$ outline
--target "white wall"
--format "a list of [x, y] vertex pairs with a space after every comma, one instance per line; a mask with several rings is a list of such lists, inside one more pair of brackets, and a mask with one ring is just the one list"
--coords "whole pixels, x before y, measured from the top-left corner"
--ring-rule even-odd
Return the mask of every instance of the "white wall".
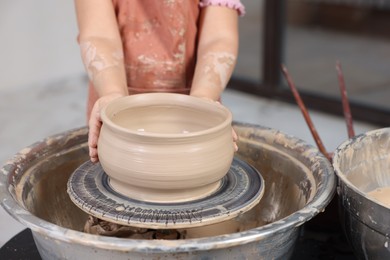
[[[73, 4], [73, 0], [0, 0], [0, 151], [0, 161], [1, 165], [15, 153], [30, 144], [53, 134], [84, 125], [85, 121], [86, 83], [83, 77], [85, 75], [81, 60], [77, 43], [77, 28]], [[26, 227], [14, 219], [0, 207], [0, 247], [21, 230]]]
[[83, 67], [81, 62], [77, 43], [76, 39], [77, 35], [77, 30], [76, 19], [74, 11], [74, 2], [71, 0], [36, 0], [32, 1], [26, 0], [1, 0], [0, 6], [0, 90], [4, 88], [13, 88], [44, 83], [74, 75], [79, 73], [83, 73]]

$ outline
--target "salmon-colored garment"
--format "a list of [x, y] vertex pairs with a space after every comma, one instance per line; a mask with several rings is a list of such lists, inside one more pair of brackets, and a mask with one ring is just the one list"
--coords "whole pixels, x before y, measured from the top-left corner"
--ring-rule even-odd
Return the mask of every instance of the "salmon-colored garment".
[[[127, 82], [129, 94], [152, 92], [167, 92], [189, 94], [195, 68], [196, 54], [197, 27], [199, 16], [199, 10], [203, 4], [204, 6], [212, 4], [221, 5], [220, 0], [213, 3], [195, 0], [113, 0], [117, 18], [118, 25], [123, 42], [124, 58]], [[88, 112], [89, 117], [93, 104], [99, 99], [91, 83], [89, 87]], [[233, 6], [228, 2], [226, 7], [235, 8], [242, 14], [242, 6]], [[240, 0], [222, 0], [230, 2], [237, 2], [241, 5]]]

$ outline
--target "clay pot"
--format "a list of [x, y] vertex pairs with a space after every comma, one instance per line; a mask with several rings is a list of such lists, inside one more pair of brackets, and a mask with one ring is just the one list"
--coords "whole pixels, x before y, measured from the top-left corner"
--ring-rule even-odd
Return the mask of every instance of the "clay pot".
[[114, 190], [128, 197], [144, 201], [163, 202], [178, 202], [192, 200], [208, 195], [218, 188], [220, 180], [228, 171], [233, 160], [234, 150], [231, 128], [232, 115], [228, 109], [215, 102], [182, 94], [160, 93], [149, 93], [129, 96], [117, 99], [110, 103], [102, 110], [101, 117], [103, 122], [98, 143], [98, 151], [100, 163], [110, 179], [110, 184]]

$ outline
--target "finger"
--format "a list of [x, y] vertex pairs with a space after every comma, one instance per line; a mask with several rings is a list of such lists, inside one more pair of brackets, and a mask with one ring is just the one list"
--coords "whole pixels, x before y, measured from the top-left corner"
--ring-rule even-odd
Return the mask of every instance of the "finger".
[[89, 149], [89, 153], [90, 159], [93, 163], [98, 161], [97, 148], [98, 140], [102, 123], [101, 121], [99, 109], [99, 105], [95, 104], [93, 108], [91, 113], [91, 117], [89, 123], [88, 143]]
[[90, 160], [93, 162], [97, 162], [98, 160], [98, 156], [97, 149], [95, 148], [91, 148], [91, 146], [89, 152]]
[[97, 146], [99, 136], [100, 132], [101, 124], [97, 123], [94, 122], [94, 123], [90, 125], [88, 139], [88, 146], [94, 148], [98, 147]]
[[232, 127], [232, 134], [234, 149], [236, 153], [238, 151], [238, 147], [237, 143], [238, 139], [238, 136], [234, 129]]
[[238, 136], [234, 129], [232, 127], [232, 131], [233, 141], [236, 142], [238, 141]]
[[238, 150], [238, 144], [237, 146], [236, 142], [233, 143], [234, 149], [234, 151], [237, 152]]
[[94, 106], [94, 109], [92, 110], [91, 117], [89, 123], [89, 127], [88, 144], [90, 147], [95, 148], [97, 147], [98, 138], [99, 136], [102, 123], [101, 121], [100, 114]]

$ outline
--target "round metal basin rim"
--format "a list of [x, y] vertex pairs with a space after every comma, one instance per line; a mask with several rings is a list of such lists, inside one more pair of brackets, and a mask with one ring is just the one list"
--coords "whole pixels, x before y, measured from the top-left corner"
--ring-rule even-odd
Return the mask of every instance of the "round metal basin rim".
[[[327, 172], [329, 178], [327, 183], [323, 183], [311, 201], [306, 204], [302, 209], [286, 217], [266, 225], [249, 230], [230, 234], [210, 237], [190, 239], [170, 241], [152, 240], [139, 240], [97, 236], [65, 228], [39, 218], [33, 215], [18, 204], [11, 195], [8, 189], [7, 171], [5, 168], [6, 164], [0, 170], [0, 183], [6, 185], [0, 185], [0, 202], [3, 208], [14, 218], [32, 230], [44, 236], [52, 237], [56, 237], [58, 241], [68, 241], [77, 240], [81, 244], [88, 245], [92, 244], [96, 247], [101, 248], [107, 248], [124, 251], [151, 252], [161, 252], [162, 245], [167, 252], [179, 252], [203, 250], [210, 248], [223, 248], [239, 244], [241, 245], [264, 239], [271, 235], [275, 235], [287, 229], [298, 227], [309, 220], [322, 210], [320, 207], [329, 203], [332, 198], [335, 191], [335, 177], [333, 173]], [[88, 132], [88, 128], [82, 127], [48, 137], [25, 148], [26, 149], [49, 143], [57, 142], [65, 136], [72, 136]], [[27, 160], [24, 154], [18, 153], [9, 162], [22, 162]], [[318, 151], [318, 156], [322, 158], [321, 162], [326, 164], [330, 162]], [[303, 142], [300, 138], [291, 137], [293, 142]], [[308, 149], [316, 149], [315, 147], [305, 144]], [[264, 129], [271, 129], [269, 128], [255, 125], [251, 125]], [[323, 192], [331, 187], [330, 194]], [[81, 240], [82, 235], [86, 238]], [[62, 235], [66, 234], [66, 238]]]

